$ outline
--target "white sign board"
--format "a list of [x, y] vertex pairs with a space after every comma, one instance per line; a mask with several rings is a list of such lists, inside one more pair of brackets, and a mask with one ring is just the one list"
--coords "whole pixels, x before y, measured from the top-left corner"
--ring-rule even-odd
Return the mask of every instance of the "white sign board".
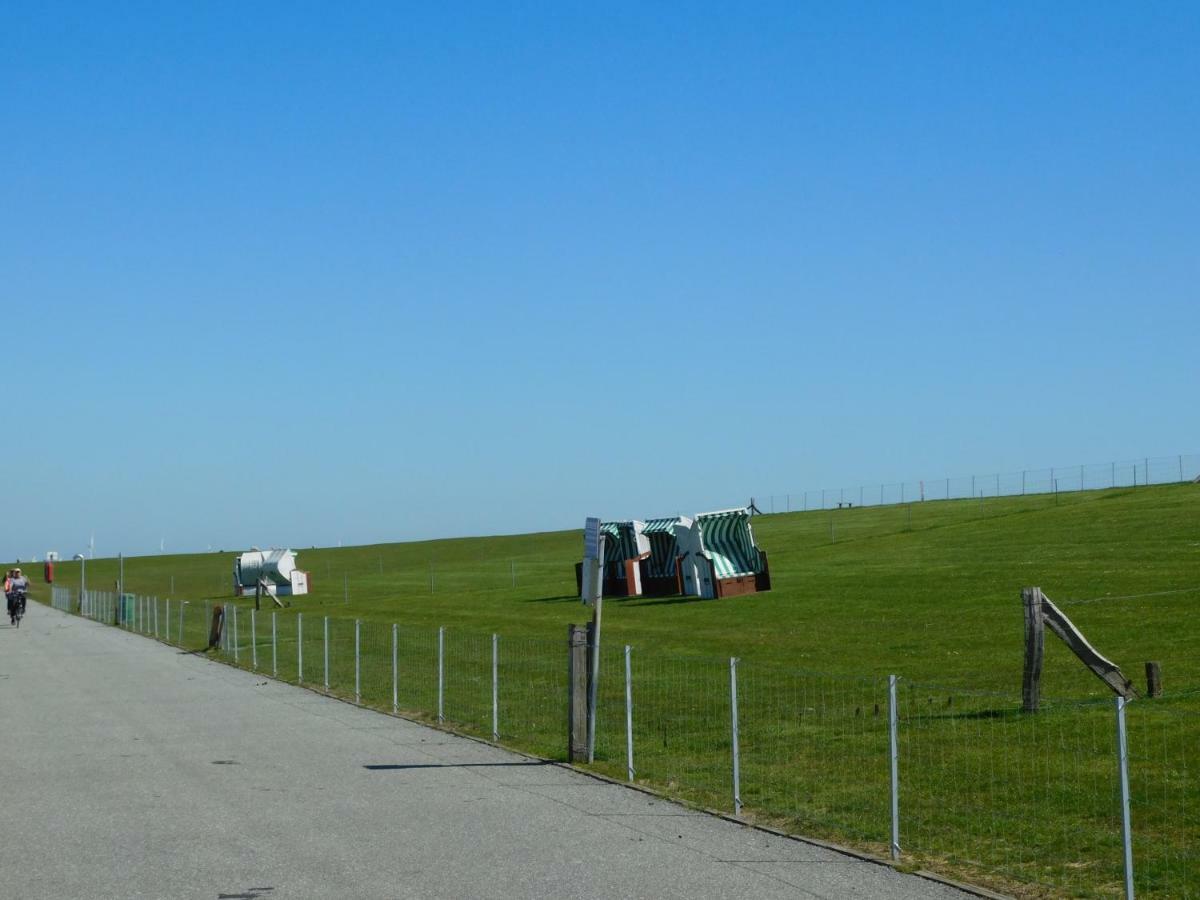
[[585, 548], [584, 559], [600, 559], [600, 528], [601, 522], [599, 518], [593, 517], [587, 517], [585, 525]]

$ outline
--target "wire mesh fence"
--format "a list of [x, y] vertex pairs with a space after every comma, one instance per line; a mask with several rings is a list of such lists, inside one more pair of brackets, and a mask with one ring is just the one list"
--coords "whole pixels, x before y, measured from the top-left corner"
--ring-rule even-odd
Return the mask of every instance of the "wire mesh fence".
[[1105, 462], [910, 480], [888, 483], [861, 483], [854, 486], [784, 492], [765, 492], [755, 495], [762, 513], [789, 512], [844, 508], [850, 506], [883, 506], [925, 501], [1005, 497], [1143, 486], [1191, 481], [1200, 477], [1200, 454], [1189, 453]]
[[906, 853], [933, 866], [947, 860], [962, 871], [995, 873], [1014, 882], [1043, 885], [1070, 894], [1111, 894], [1122, 885], [1122, 850], [1112, 704], [1106, 703], [1066, 704], [1044, 708], [1036, 715], [1023, 713], [1018, 702], [996, 695], [949, 692], [925, 685], [900, 682], [899, 703], [901, 843]]
[[1174, 699], [1132, 703], [1128, 706], [1131, 811], [1135, 884], [1138, 895], [1185, 898], [1200, 897], [1200, 775], [1197, 771], [1197, 748], [1200, 744], [1200, 696], [1192, 695]]
[[817, 673], [792, 672], [741, 660], [737, 666], [741, 797], [745, 809], [790, 831], [834, 839], [851, 839], [884, 854], [889, 842], [889, 768], [888, 689], [886, 679], [839, 678]]
[[[1124, 816], [1118, 719], [1111, 702], [1055, 703], [1029, 715], [1015, 698], [896, 680], [805, 672], [743, 660], [677, 656], [609, 643], [601, 651], [596, 703], [595, 770], [656, 788], [674, 797], [788, 831], [852, 844], [883, 856], [895, 849], [901, 860], [1026, 895], [1125, 896], [1128, 877], [1141, 897], [1200, 897], [1200, 787], [1195, 774], [1195, 749], [1200, 739], [1200, 693], [1127, 704], [1128, 818]], [[386, 711], [397, 711], [557, 760], [567, 756], [569, 692], [567, 639], [538, 639], [330, 617], [228, 603], [215, 656], [230, 663]], [[207, 649], [216, 610], [211, 604], [55, 588], [50, 603], [57, 608], [196, 651]], [[1133, 868], [1125, 866], [1123, 834], [1128, 825]]]
[[497, 642], [498, 658], [497, 675], [498, 723], [499, 739], [501, 743], [520, 747], [540, 756], [559, 759], [563, 758], [568, 729], [568, 683], [566, 659], [567, 640], [565, 634], [561, 640], [500, 636]]

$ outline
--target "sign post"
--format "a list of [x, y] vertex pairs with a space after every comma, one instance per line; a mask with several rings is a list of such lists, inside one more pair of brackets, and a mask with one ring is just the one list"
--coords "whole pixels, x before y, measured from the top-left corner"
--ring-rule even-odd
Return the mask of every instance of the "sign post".
[[604, 560], [605, 538], [600, 530], [600, 518], [588, 517], [585, 526], [585, 557], [583, 563], [583, 602], [593, 607], [591, 659], [591, 670], [589, 679], [587, 737], [588, 763], [594, 763], [596, 730], [597, 694], [600, 657], [600, 640], [602, 609], [602, 591]]

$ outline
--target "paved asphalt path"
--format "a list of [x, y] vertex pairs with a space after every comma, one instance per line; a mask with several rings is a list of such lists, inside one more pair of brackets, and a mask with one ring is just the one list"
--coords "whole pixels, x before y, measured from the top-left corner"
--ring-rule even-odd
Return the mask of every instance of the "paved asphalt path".
[[206, 898], [210, 900], [289, 900], [297, 898], [960, 898], [968, 895], [909, 875], [697, 813], [622, 787], [243, 672], [164, 645], [32, 603], [20, 630], [0, 626], [0, 894], [2, 898]]

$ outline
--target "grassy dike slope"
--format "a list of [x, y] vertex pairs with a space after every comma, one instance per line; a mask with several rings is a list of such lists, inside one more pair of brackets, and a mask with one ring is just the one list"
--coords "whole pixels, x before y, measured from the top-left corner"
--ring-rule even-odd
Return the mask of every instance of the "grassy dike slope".
[[[604, 610], [607, 639], [670, 654], [744, 659], [840, 674], [875, 675], [893, 672], [958, 688], [1019, 693], [1022, 645], [1021, 586], [1037, 584], [1065, 609], [1096, 647], [1139, 683], [1144, 660], [1161, 660], [1168, 690], [1200, 687], [1199, 620], [1192, 613], [1200, 593], [1179, 591], [1200, 586], [1200, 485], [1175, 485], [1046, 496], [920, 503], [901, 506], [777, 514], [754, 519], [757, 541], [770, 555], [775, 590], [767, 594], [714, 601], [676, 598], [608, 601]], [[573, 565], [582, 548], [580, 531], [299, 550], [301, 566], [313, 573], [314, 593], [296, 600], [288, 613], [306, 613], [528, 637], [559, 638], [568, 622], [584, 622], [589, 614], [574, 598]], [[126, 558], [126, 588], [139, 593], [190, 599], [229, 599], [233, 553]], [[1103, 697], [1108, 689], [1076, 663], [1065, 648], [1048, 637], [1044, 690], [1048, 697]], [[112, 589], [117, 570], [116, 559], [97, 559], [86, 565], [90, 587]], [[57, 583], [78, 586], [79, 563], [59, 563]]]

